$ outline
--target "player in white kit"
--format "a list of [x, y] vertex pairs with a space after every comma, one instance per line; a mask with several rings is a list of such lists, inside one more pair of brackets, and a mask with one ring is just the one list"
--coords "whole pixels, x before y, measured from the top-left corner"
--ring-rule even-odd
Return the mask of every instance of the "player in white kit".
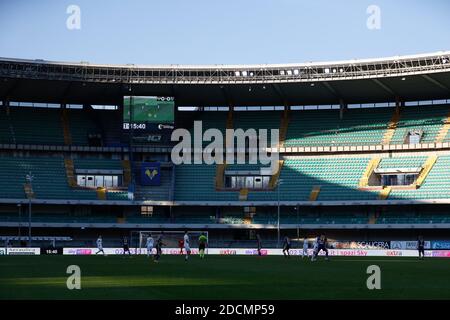
[[151, 234], [148, 235], [146, 243], [147, 251], [147, 257], [153, 256], [153, 252], [154, 240]]
[[101, 252], [102, 252], [104, 256], [105, 254], [105, 253], [103, 249], [102, 240], [102, 236], [100, 235], [96, 241], [96, 243], [98, 251], [95, 253], [97, 254]]
[[307, 238], [304, 238], [303, 243], [302, 258], [303, 260], [304, 256], [305, 256], [309, 257], [308, 250], [309, 243], [308, 242]]
[[186, 252], [185, 259], [185, 261], [187, 261], [191, 252], [189, 238], [188, 233], [189, 232], [185, 231], [184, 238], [183, 237], [184, 243], [184, 248]]
[[311, 261], [315, 261], [315, 255], [318, 250], [319, 246], [319, 238], [321, 237], [317, 237], [314, 241], [313, 249], [313, 253], [311, 259]]

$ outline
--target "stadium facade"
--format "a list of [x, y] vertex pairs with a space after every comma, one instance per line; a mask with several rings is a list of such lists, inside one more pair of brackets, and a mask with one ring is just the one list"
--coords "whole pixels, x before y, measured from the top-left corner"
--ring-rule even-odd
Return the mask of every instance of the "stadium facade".
[[[296, 64], [232, 66], [179, 66], [96, 65], [87, 63], [68, 63], [0, 58], [0, 231], [4, 235], [25, 237], [28, 224], [32, 224], [34, 236], [58, 236], [71, 238], [77, 246], [101, 233], [113, 240], [137, 230], [209, 230], [210, 238], [219, 240], [253, 240], [257, 231], [269, 240], [278, 237], [276, 230], [299, 237], [314, 235], [320, 228], [336, 239], [415, 239], [419, 233], [439, 239], [448, 238], [450, 225], [450, 51], [431, 54], [378, 59]], [[228, 164], [172, 164], [171, 151], [176, 142], [171, 141], [172, 129], [185, 128], [193, 132], [194, 121], [202, 121], [203, 131], [213, 128], [223, 132], [227, 129], [279, 129], [279, 139], [273, 152], [279, 152], [279, 170], [269, 175], [262, 163]], [[174, 123], [153, 124], [146, 128], [124, 129], [124, 97], [169, 97], [174, 99]]]

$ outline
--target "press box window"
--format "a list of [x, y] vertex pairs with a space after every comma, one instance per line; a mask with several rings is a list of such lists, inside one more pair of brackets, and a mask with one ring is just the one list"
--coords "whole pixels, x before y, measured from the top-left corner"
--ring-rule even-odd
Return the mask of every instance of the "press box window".
[[141, 215], [152, 216], [153, 214], [153, 206], [141, 206]]
[[232, 189], [241, 189], [245, 188], [250, 189], [268, 189], [269, 186], [270, 176], [260, 176], [230, 175], [225, 176], [225, 187]]
[[99, 187], [103, 187], [110, 188], [119, 187], [120, 181], [119, 176], [115, 175], [77, 175], [77, 185], [83, 187], [88, 187], [92, 188]]
[[417, 178], [418, 174], [398, 174], [396, 175], [382, 175], [381, 178], [381, 184], [385, 186], [405, 186], [413, 184]]

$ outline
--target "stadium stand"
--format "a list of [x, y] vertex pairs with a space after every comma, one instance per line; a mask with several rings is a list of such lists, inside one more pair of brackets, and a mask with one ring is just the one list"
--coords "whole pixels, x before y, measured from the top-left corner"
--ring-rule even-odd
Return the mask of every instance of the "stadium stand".
[[341, 120], [339, 110], [318, 110], [296, 111], [291, 112], [291, 118], [287, 132], [287, 137], [285, 143], [285, 147], [294, 146], [303, 146], [356, 145], [367, 145], [380, 144], [382, 140], [383, 136], [393, 112], [393, 108], [381, 108], [372, 110], [370, 113], [363, 109], [347, 109]]
[[[450, 119], [450, 102], [447, 92], [437, 94], [441, 87], [432, 82], [425, 86], [397, 80], [397, 74], [379, 78], [394, 92], [402, 92], [401, 98], [366, 82], [367, 76], [349, 81], [325, 78], [331, 85], [315, 85], [320, 79], [303, 78], [297, 83], [294, 78], [278, 78], [269, 85], [258, 83], [247, 84], [251, 77], [223, 81], [232, 76], [229, 70], [218, 79], [213, 75], [203, 76], [194, 83], [172, 84], [169, 75], [154, 82], [138, 81], [142, 73], [130, 74], [118, 67], [129, 79], [115, 73], [114, 83], [105, 80], [101, 85], [88, 73], [66, 82], [73, 75], [65, 74], [50, 82], [68, 94], [63, 100], [47, 94], [49, 84], [38, 77], [17, 81], [18, 90], [6, 89], [0, 81], [0, 228], [7, 233], [27, 221], [26, 206], [32, 204], [33, 223], [40, 223], [38, 229], [59, 228], [51, 223], [65, 223], [64, 228], [78, 229], [72, 234], [81, 234], [79, 222], [96, 231], [101, 229], [122, 236], [133, 230], [166, 228], [171, 230], [212, 228], [226, 241], [253, 240], [258, 230], [273, 235], [278, 220], [286, 231], [308, 225], [308, 229], [364, 229], [361, 234], [370, 235], [365, 229], [387, 229], [386, 224], [395, 224], [397, 228], [411, 228], [399, 224], [413, 224], [418, 228], [448, 228], [450, 221]], [[280, 172], [268, 174], [264, 164], [175, 164], [171, 162], [171, 127], [166, 131], [156, 122], [139, 132], [141, 139], [132, 139], [135, 132], [124, 129], [123, 90], [140, 94], [176, 94], [174, 129], [186, 128], [194, 138], [194, 121], [202, 121], [202, 130], [217, 129], [223, 133], [228, 129], [269, 129], [280, 129]], [[141, 172], [146, 163], [159, 163], [158, 182], [144, 181], [148, 175]], [[439, 72], [429, 74], [445, 85], [449, 73], [440, 66]], [[30, 98], [56, 103], [37, 107], [22, 104]], [[88, 187], [79, 185], [87, 177], [105, 182]], [[365, 72], [379, 71], [385, 65], [377, 64]], [[109, 102], [113, 110], [93, 108]], [[3, 71], [0, 78], [16, 77], [9, 71]], [[28, 81], [37, 87], [27, 95]], [[178, 70], [176, 79], [189, 79], [190, 75], [177, 76], [184, 70]], [[104, 177], [118, 181], [113, 188]], [[44, 80], [53, 75], [52, 71], [40, 75]], [[97, 77], [109, 76], [109, 72], [99, 71]], [[81, 90], [74, 84], [85, 78]], [[0, 60], [0, 68], [13, 62]], [[322, 68], [313, 76], [320, 78], [324, 72]], [[30, 173], [34, 176], [31, 184], [25, 177]], [[20, 68], [0, 70], [26, 70], [19, 60]], [[428, 65], [433, 58], [415, 66]], [[335, 94], [330, 95], [330, 87], [336, 87]], [[217, 82], [204, 85], [210, 78]], [[421, 74], [417, 83], [425, 81]], [[211, 142], [203, 140], [203, 147]]]
[[450, 191], [448, 187], [448, 182], [450, 178], [450, 156], [440, 156], [429, 173], [424, 182], [418, 189], [412, 190], [392, 190], [391, 194], [389, 195], [389, 199], [448, 199], [450, 196]]
[[400, 118], [398, 122], [397, 127], [391, 141], [391, 144], [403, 144], [409, 131], [419, 130], [423, 133], [420, 142], [423, 143], [431, 143], [435, 141], [436, 137], [446, 118], [449, 112], [450, 108], [447, 104], [442, 106], [409, 106], [402, 109], [400, 113]]

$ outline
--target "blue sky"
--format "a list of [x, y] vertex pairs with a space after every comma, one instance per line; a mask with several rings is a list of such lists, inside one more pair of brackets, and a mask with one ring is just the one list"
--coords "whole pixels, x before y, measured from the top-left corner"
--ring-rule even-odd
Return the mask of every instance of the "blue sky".
[[[286, 63], [379, 57], [450, 50], [450, 1], [445, 0], [274, 0], [71, 0], [0, 0], [0, 56], [5, 57], [67, 61], [88, 61], [93, 63], [178, 64], [229, 64]], [[66, 8], [72, 4], [79, 6], [81, 13], [81, 30], [69, 30], [66, 26], [67, 15]], [[381, 11], [381, 30], [369, 30], [365, 24], [369, 16], [366, 11], [368, 5], [377, 5]]]

